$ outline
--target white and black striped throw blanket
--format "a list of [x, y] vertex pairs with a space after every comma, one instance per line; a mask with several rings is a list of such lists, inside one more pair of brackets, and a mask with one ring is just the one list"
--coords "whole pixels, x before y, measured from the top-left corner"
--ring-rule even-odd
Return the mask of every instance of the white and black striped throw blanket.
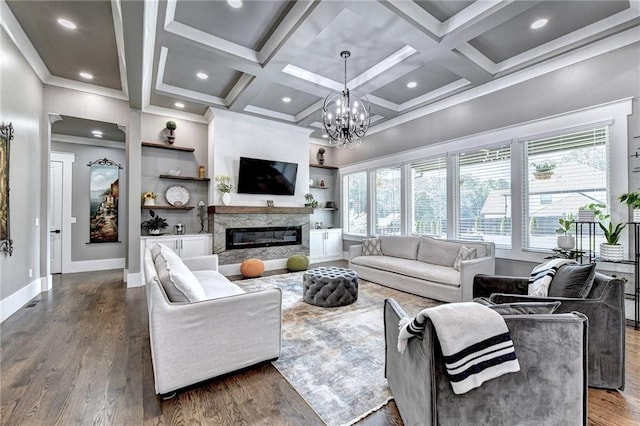
[[404, 353], [409, 338], [422, 335], [428, 317], [432, 321], [443, 352], [446, 369], [455, 394], [463, 394], [489, 380], [511, 372], [519, 372], [520, 368], [508, 329], [502, 316], [490, 308], [474, 302], [462, 302], [446, 304], [423, 310], [414, 319], [404, 318], [400, 321], [400, 329], [398, 345], [399, 352]]
[[568, 259], [553, 259], [535, 267], [532, 271], [530, 275], [528, 289], [528, 294], [534, 296], [543, 297], [547, 297], [550, 284], [553, 278], [560, 267], [567, 264], [576, 263], [576, 261]]

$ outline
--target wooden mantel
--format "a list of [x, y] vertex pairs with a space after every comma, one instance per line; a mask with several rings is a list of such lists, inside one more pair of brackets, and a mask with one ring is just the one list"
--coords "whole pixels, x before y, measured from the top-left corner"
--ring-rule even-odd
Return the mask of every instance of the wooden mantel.
[[315, 211], [310, 207], [271, 207], [249, 206], [221, 206], [218, 205], [214, 206], [208, 206], [208, 214], [311, 214]]

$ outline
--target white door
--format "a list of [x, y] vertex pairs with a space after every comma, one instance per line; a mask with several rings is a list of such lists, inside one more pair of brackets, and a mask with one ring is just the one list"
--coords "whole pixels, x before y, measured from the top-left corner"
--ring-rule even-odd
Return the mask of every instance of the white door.
[[63, 174], [63, 163], [58, 161], [50, 161], [50, 168], [49, 216], [50, 232], [50, 273], [62, 273], [62, 230]]

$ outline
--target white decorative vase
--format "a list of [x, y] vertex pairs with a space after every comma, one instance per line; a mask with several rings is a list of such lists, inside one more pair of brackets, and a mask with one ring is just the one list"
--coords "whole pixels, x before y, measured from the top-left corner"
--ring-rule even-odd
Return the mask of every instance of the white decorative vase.
[[640, 223], [640, 208], [634, 208], [632, 211], [632, 222], [636, 223]]
[[223, 193], [221, 197], [222, 204], [226, 206], [230, 205], [231, 199], [230, 193]]
[[557, 243], [558, 247], [562, 249], [569, 250], [573, 249], [575, 245], [575, 238], [572, 236], [563, 235], [565, 236], [558, 236], [557, 239]]
[[155, 199], [151, 198], [145, 198], [144, 201], [144, 206], [155, 206]]
[[600, 243], [600, 255], [603, 260], [612, 261], [622, 261], [624, 258], [624, 250], [623, 246], [619, 244], [615, 245], [605, 244], [607, 243]]

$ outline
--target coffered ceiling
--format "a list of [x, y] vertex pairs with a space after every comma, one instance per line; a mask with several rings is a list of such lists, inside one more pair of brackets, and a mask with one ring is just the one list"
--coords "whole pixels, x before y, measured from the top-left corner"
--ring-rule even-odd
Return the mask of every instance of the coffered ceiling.
[[[324, 97], [343, 87], [344, 64], [339, 55], [342, 50], [352, 51], [348, 63], [348, 88], [360, 95], [367, 95], [372, 106], [373, 128], [381, 124], [479, 87], [516, 73], [534, 69], [541, 64], [625, 34], [638, 42], [640, 7], [639, 0], [523, 1], [480, 0], [476, 1], [268, 1], [242, 1], [242, 8], [232, 8], [227, 1], [144, 1], [8, 1], [3, 7], [3, 25], [30, 60], [44, 82], [129, 99], [129, 89], [140, 91], [142, 110], [202, 117], [209, 107], [252, 115], [314, 129], [313, 136], [320, 137], [320, 113]], [[78, 27], [75, 31], [59, 26], [57, 18], [72, 20]], [[532, 30], [532, 22], [546, 18], [547, 25]], [[81, 71], [94, 74], [90, 81], [78, 76]], [[207, 78], [198, 78], [197, 73], [206, 74]]]

